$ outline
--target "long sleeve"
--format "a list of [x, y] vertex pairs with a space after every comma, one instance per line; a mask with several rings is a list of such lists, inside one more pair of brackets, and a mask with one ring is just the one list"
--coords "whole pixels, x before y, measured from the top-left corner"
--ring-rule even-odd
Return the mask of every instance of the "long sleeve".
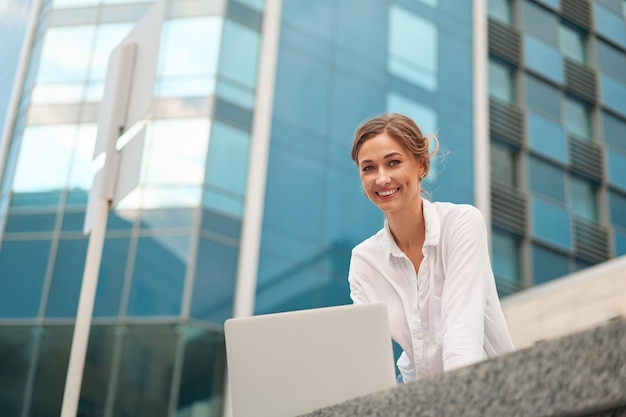
[[445, 270], [445, 278], [441, 297], [442, 345], [443, 364], [444, 370], [448, 370], [471, 364], [485, 359], [484, 352], [484, 320], [490, 281], [494, 279], [490, 264], [486, 228], [482, 215], [475, 207], [463, 211], [456, 222], [451, 222], [443, 251]]

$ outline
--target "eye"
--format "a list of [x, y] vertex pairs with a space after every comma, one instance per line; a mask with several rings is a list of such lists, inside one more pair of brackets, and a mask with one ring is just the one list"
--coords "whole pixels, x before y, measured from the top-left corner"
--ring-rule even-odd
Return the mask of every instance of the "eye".
[[365, 165], [367, 166], [362, 167], [362, 171], [365, 172], [370, 171], [374, 169], [374, 167], [370, 165]]
[[392, 160], [389, 162], [389, 166], [395, 166], [400, 164], [402, 162], [398, 160]]

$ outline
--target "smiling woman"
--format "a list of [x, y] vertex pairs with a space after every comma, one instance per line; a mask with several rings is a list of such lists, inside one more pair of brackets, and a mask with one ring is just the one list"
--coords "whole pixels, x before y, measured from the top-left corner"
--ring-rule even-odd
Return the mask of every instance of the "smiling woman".
[[[437, 137], [424, 135], [413, 120], [400, 114], [390, 113], [366, 121], [356, 130], [351, 156], [359, 168], [364, 193], [385, 214], [385, 224], [381, 230], [355, 247], [352, 252], [349, 275], [352, 300], [356, 303], [382, 302], [386, 304], [389, 314], [392, 337], [404, 349], [397, 364], [404, 382], [429, 375], [461, 367], [514, 350], [498, 297], [490, 261], [486, 227], [481, 214], [473, 205], [431, 202], [421, 196], [421, 181], [428, 173], [431, 155], [437, 151]], [[434, 151], [428, 152], [432, 142]]]

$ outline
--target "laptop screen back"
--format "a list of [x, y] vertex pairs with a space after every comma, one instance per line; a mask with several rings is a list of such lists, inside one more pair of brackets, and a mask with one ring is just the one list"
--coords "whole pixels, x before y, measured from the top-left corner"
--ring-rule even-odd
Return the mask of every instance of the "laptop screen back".
[[360, 396], [395, 386], [396, 382], [394, 363], [387, 311], [383, 304], [366, 304], [329, 307], [230, 319], [225, 322], [225, 333], [229, 379], [234, 417], [294, 416]]

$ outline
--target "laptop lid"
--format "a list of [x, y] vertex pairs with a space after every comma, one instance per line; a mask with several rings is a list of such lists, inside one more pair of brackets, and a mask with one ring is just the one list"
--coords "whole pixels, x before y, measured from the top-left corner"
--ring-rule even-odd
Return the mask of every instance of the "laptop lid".
[[396, 382], [394, 362], [387, 310], [383, 304], [363, 304], [338, 306], [229, 319], [225, 323], [228, 376], [231, 392], [233, 417], [291, 417], [350, 399], [395, 386]]

